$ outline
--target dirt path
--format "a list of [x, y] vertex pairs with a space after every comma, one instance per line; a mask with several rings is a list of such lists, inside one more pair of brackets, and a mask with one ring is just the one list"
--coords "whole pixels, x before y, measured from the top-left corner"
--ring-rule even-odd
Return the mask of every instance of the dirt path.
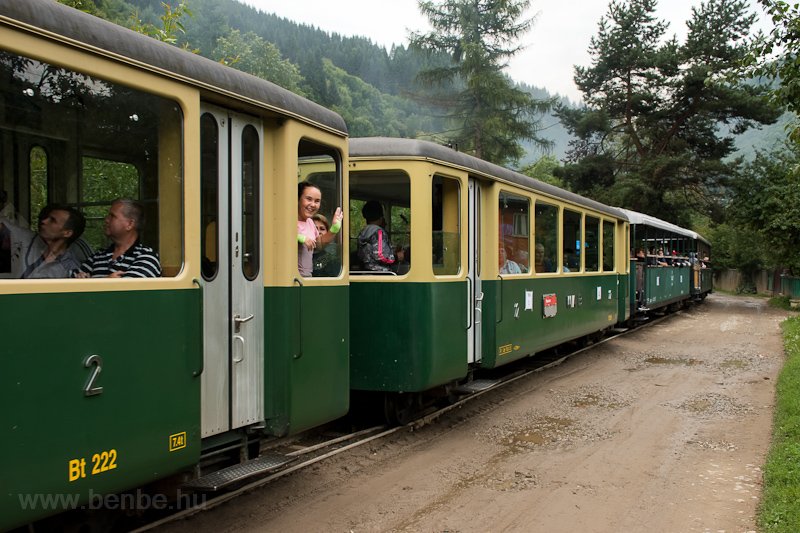
[[546, 532], [739, 532], [755, 530], [754, 516], [761, 489], [761, 470], [770, 439], [775, 380], [783, 360], [779, 326], [786, 313], [767, 308], [763, 300], [712, 295], [703, 305], [579, 355], [564, 364], [515, 383], [508, 389], [495, 392], [417, 432], [402, 434], [343, 455], [169, 528], [173, 531], [380, 532], [386, 531], [453, 532], [541, 531]]

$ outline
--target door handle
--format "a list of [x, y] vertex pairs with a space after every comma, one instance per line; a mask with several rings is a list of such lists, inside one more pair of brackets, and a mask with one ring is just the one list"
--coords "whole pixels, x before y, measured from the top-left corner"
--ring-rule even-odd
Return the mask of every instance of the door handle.
[[[233, 336], [233, 352], [234, 350], [233, 361], [235, 363], [240, 363], [244, 360], [245, 356], [245, 339], [238, 335]], [[236, 344], [240, 345], [241, 350], [237, 356], [236, 349]]]
[[255, 315], [251, 314], [243, 319], [240, 315], [236, 314], [233, 318], [234, 322], [234, 332], [239, 334], [240, 330], [241, 324], [249, 321], [253, 319]]

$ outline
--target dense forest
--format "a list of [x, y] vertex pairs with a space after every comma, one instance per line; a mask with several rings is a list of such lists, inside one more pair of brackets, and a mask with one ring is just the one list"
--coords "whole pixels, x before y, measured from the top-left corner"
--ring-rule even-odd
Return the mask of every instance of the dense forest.
[[[391, 47], [390, 51], [364, 37], [345, 36], [263, 12], [234, 0], [184, 0], [189, 12], [179, 17], [183, 30], [175, 33], [176, 44], [200, 54], [271, 80], [341, 114], [347, 122], [352, 136], [381, 135], [407, 137], [422, 137], [445, 143], [449, 142], [445, 120], [436, 111], [425, 106], [425, 90], [415, 81], [419, 72], [437, 63], [446, 64], [448, 57], [429, 58], [404, 45]], [[165, 9], [161, 0], [67, 0], [61, 2], [85, 10], [123, 25], [140, 29], [147, 24], [156, 29], [164, 26]], [[543, 156], [559, 161], [565, 156], [571, 136], [553, 113], [542, 115], [542, 136], [553, 143], [548, 151], [528, 143], [524, 145], [528, 154], [519, 161], [522, 167], [533, 164]], [[751, 160], [755, 155], [755, 148], [768, 148], [783, 135], [782, 124], [749, 131], [737, 141], [738, 154]], [[563, 106], [575, 106], [568, 98], [552, 94], [545, 88], [519, 83], [518, 87], [540, 100], [552, 99]], [[287, 77], [284, 72], [275, 72], [280, 61], [295, 73]]]

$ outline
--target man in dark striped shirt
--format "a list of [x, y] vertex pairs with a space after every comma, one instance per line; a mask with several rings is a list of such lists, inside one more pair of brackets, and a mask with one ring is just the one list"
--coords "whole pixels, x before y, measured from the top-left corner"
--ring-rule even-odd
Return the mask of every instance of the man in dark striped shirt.
[[142, 205], [132, 199], [121, 198], [114, 200], [104, 221], [104, 234], [113, 242], [107, 249], [98, 251], [83, 264], [75, 277], [81, 278], [96, 277], [136, 277], [141, 278], [158, 277], [162, 274], [158, 255], [153, 249], [141, 244], [139, 240], [139, 234], [144, 225], [144, 211]]

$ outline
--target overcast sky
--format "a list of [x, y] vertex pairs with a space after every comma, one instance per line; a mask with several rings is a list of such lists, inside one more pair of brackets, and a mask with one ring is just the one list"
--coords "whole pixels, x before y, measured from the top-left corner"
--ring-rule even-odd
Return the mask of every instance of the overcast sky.
[[[589, 66], [590, 58], [587, 52], [590, 38], [596, 33], [599, 20], [607, 12], [608, 0], [532, 0], [528, 16], [536, 16], [533, 28], [520, 42], [527, 48], [512, 59], [507, 72], [514, 80], [547, 89], [577, 101], [581, 96], [573, 82], [574, 65]], [[425, 31], [427, 20], [419, 12], [416, 0], [238, 0], [262, 10], [297, 22], [315, 26], [327, 32], [363, 36], [387, 48], [394, 44], [407, 44], [409, 31]], [[681, 43], [687, 33], [685, 21], [690, 18], [692, 6], [700, 6], [700, 0], [659, 0], [658, 15], [670, 23], [669, 35], [676, 34]]]

